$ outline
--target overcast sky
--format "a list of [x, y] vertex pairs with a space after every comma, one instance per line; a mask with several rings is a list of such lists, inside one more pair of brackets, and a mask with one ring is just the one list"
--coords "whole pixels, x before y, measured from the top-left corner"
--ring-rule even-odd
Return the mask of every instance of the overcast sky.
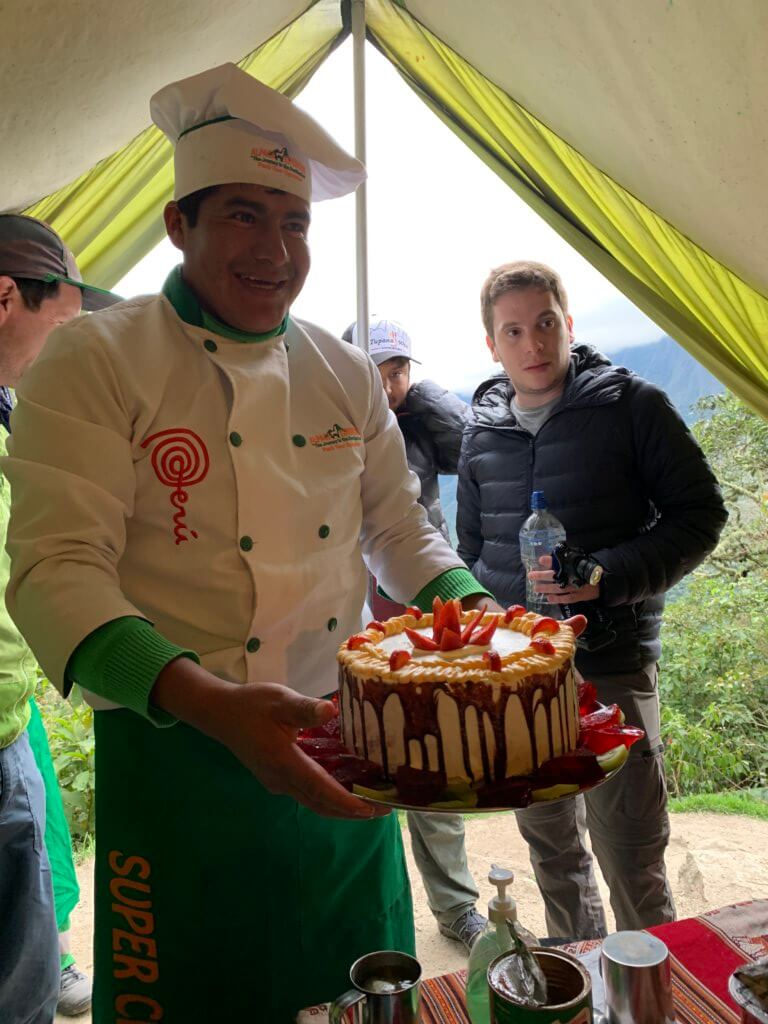
[[[567, 290], [577, 336], [606, 351], [657, 340], [664, 333], [543, 222], [419, 100], [384, 57], [367, 44], [369, 278], [370, 312], [400, 320], [412, 336], [415, 356], [424, 363], [414, 376], [427, 376], [454, 390], [468, 390], [496, 369], [486, 350], [479, 314], [479, 289], [490, 268], [508, 260], [529, 258], [547, 263], [559, 270]], [[355, 316], [354, 196], [315, 204], [311, 229], [312, 270], [292, 313], [339, 334]], [[321, 67], [297, 101], [343, 145], [353, 152], [352, 49], [348, 41]], [[170, 268], [180, 261], [178, 252], [165, 240], [114, 287], [124, 297], [158, 290]]]

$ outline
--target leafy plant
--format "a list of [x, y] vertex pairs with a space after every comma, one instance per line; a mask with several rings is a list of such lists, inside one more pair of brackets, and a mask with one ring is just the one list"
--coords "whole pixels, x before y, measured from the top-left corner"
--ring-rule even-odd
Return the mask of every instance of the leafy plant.
[[95, 814], [95, 788], [93, 710], [87, 705], [78, 689], [74, 689], [66, 701], [61, 698], [55, 689], [46, 679], [42, 678], [38, 689], [37, 698], [47, 733], [54, 765], [58, 778], [65, 810], [74, 842], [76, 847], [93, 834]]
[[768, 424], [728, 393], [701, 400], [699, 407], [712, 416], [695, 424], [694, 431], [721, 483], [730, 517], [717, 550], [670, 599], [665, 614], [661, 679], [662, 732], [667, 744], [666, 763], [668, 785], [672, 796], [765, 786], [768, 780], [768, 750], [763, 738], [768, 734], [768, 633], [765, 628], [768, 609]]

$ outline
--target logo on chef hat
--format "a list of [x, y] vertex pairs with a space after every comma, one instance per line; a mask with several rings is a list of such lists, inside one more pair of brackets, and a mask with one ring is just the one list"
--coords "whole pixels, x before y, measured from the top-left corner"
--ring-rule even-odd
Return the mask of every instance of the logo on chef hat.
[[298, 160], [291, 157], [286, 146], [268, 149], [264, 147], [252, 147], [250, 157], [261, 166], [268, 168], [272, 171], [290, 178], [294, 180], [303, 182], [306, 178], [306, 166]]

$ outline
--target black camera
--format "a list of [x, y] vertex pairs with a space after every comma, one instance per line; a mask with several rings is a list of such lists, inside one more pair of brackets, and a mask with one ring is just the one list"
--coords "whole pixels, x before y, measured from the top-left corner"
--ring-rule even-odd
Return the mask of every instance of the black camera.
[[[570, 586], [578, 587], [599, 584], [603, 574], [603, 567], [583, 550], [562, 542], [557, 544], [552, 553], [555, 582], [564, 589]], [[587, 617], [587, 627], [577, 641], [578, 647], [591, 652], [599, 650], [612, 644], [616, 639], [617, 634], [611, 623], [606, 618], [598, 602], [590, 601], [562, 606], [567, 618], [578, 613]]]
[[582, 549], [572, 547], [564, 541], [556, 545], [552, 554], [553, 558], [554, 580], [563, 588], [571, 586], [597, 585], [602, 577], [603, 573], [602, 567]]

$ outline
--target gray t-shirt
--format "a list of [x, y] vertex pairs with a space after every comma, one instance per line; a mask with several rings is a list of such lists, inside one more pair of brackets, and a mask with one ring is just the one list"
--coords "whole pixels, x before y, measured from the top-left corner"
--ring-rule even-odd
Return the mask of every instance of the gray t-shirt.
[[559, 395], [548, 403], [534, 408], [522, 409], [518, 406], [514, 395], [511, 399], [510, 404], [511, 412], [520, 426], [535, 436], [544, 424], [550, 417], [563, 396]]

